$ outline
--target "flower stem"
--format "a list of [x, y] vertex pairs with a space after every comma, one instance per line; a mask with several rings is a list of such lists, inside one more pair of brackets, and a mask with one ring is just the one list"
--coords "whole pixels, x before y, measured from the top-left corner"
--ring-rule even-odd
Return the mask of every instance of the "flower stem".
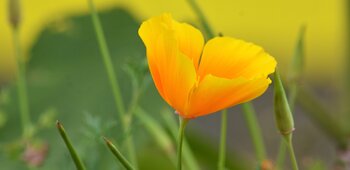
[[[184, 162], [185, 165], [187, 165], [187, 168], [193, 170], [199, 170], [200, 168], [200, 167], [191, 149], [187, 140], [185, 138], [183, 141], [184, 152], [183, 155], [185, 161]], [[170, 131], [172, 137], [175, 139], [177, 138], [177, 131], [179, 127], [175, 118], [174, 119], [174, 114], [167, 109], [165, 109], [164, 112], [167, 112], [160, 115], [162, 116], [165, 123], [165, 124]]]
[[18, 28], [13, 28], [13, 39], [17, 64], [17, 88], [18, 92], [19, 106], [21, 117], [21, 121], [23, 130], [22, 134], [25, 139], [30, 138], [32, 134], [30, 117], [28, 100], [26, 83], [25, 72], [25, 61], [23, 57], [21, 55], [21, 51], [19, 37], [19, 32]]
[[284, 140], [282, 139], [280, 143], [280, 146], [278, 152], [276, 163], [276, 169], [282, 169], [285, 159], [286, 152], [287, 146]]
[[56, 123], [57, 130], [58, 129], [60, 134], [66, 145], [75, 164], [77, 169], [78, 170], [85, 170], [84, 164], [83, 164], [70, 141], [69, 137], [68, 137], [62, 124], [58, 121]]
[[106, 143], [106, 144], [115, 157], [118, 159], [127, 170], [134, 170], [133, 166], [128, 162], [128, 161], [120, 152], [111, 141], [104, 137], [103, 138]]
[[92, 19], [96, 34], [98, 42], [104, 63], [105, 68], [107, 72], [110, 83], [112, 88], [116, 106], [117, 106], [118, 112], [121, 119], [122, 121], [123, 115], [125, 111], [123, 101], [120, 92], [117, 76], [115, 73], [115, 69], [114, 69], [109, 51], [106, 41], [105, 37], [100, 20], [97, 13], [96, 9], [94, 5], [93, 0], [88, 0]]
[[256, 115], [255, 111], [252, 104], [249, 102], [242, 104], [243, 109], [244, 113], [245, 120], [248, 126], [252, 140], [255, 150], [257, 159], [259, 162], [260, 165], [266, 158], [266, 153], [264, 141], [262, 135]]
[[178, 135], [178, 139], [177, 156], [177, 170], [181, 170], [182, 168], [182, 147], [184, 135], [185, 128], [189, 120], [189, 119], [182, 118], [180, 121], [180, 125]]
[[283, 136], [286, 142], [290, 155], [291, 162], [292, 164], [293, 170], [297, 170], [299, 169], [298, 166], [296, 158], [294, 152], [292, 141], [292, 134], [287, 135]]
[[[129, 122], [126, 118], [124, 105], [120, 91], [119, 83], [118, 82], [117, 75], [115, 74], [115, 70], [113, 66], [111, 58], [106, 41], [105, 37], [100, 20], [97, 13], [96, 9], [94, 5], [93, 0], [88, 0], [88, 4], [90, 9], [92, 20], [95, 30], [98, 42], [104, 63], [113, 93], [116, 108], [118, 112], [119, 119], [122, 125], [123, 130], [125, 135], [127, 135], [128, 123]], [[126, 139], [126, 140], [128, 155], [131, 161], [136, 168], [137, 166], [136, 156], [135, 154], [132, 137], [131, 135], [128, 135]]]
[[227, 109], [223, 110], [221, 116], [222, 114], [221, 121], [221, 131], [220, 146], [218, 162], [218, 169], [220, 170], [224, 170], [225, 168], [226, 151], [226, 147], [227, 129]]

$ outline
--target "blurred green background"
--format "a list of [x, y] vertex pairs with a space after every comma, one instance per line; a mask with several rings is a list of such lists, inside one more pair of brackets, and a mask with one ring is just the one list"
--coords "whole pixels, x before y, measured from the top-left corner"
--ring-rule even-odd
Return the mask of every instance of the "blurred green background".
[[[20, 29], [21, 43], [27, 61], [27, 71], [28, 91], [32, 121], [38, 123], [40, 127], [34, 143], [38, 146], [48, 145], [48, 151], [43, 164], [39, 169], [75, 169], [74, 165], [55, 128], [54, 120], [59, 119], [65, 126], [79, 152], [89, 169], [115, 169], [118, 165], [101, 140], [102, 135], [108, 136], [118, 143], [123, 141], [115, 111], [114, 101], [103, 65], [95, 35], [85, 0], [68, 1], [22, 0], [23, 22]], [[306, 24], [305, 45], [306, 49], [305, 73], [303, 83], [310, 85], [320, 102], [335, 113], [331, 117], [342, 119], [342, 106], [347, 104], [344, 96], [345, 82], [348, 78], [346, 71], [347, 43], [346, 0], [279, 1], [275, 0], [260, 1], [256, 0], [238, 1], [197, 1], [216, 32], [253, 42], [262, 46], [278, 60], [278, 65], [283, 74], [287, 72], [292, 58], [300, 27]], [[132, 81], [129, 74], [132, 69], [140, 83], [145, 84], [146, 88], [140, 99], [140, 105], [165, 127], [165, 123], [160, 116], [167, 107], [156, 90], [145, 66], [145, 49], [137, 34], [138, 27], [143, 20], [163, 12], [171, 12], [177, 20], [191, 23], [200, 28], [198, 19], [186, 1], [138, 0], [95, 0], [101, 18], [107, 41], [121, 86], [124, 99], [128, 105], [132, 97]], [[26, 169], [25, 163], [19, 160], [22, 156], [21, 129], [14, 78], [15, 72], [11, 31], [7, 21], [7, 0], [0, 0], [0, 152], [0, 166], [5, 169]], [[295, 117], [296, 122], [295, 143], [296, 153], [302, 168], [329, 169], [336, 160], [337, 154], [333, 143], [297, 106]], [[194, 120], [189, 124], [187, 136], [190, 144], [203, 169], [216, 169], [219, 136], [220, 114], [215, 114]], [[229, 111], [228, 144], [228, 169], [254, 169], [255, 163], [253, 146], [239, 105]], [[139, 120], [135, 119], [131, 131], [134, 136], [141, 169], [170, 169], [174, 167], [164, 151], [158, 146]], [[270, 88], [265, 95], [254, 101], [268, 151], [268, 157], [272, 160], [276, 158], [280, 136], [274, 126], [272, 92]]]

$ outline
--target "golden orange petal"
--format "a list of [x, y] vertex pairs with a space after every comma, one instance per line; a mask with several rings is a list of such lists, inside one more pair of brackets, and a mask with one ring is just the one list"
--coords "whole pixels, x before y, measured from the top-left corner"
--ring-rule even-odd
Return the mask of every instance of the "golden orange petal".
[[202, 57], [198, 71], [199, 76], [203, 79], [206, 75], [211, 74], [215, 76], [231, 79], [233, 78], [244, 77], [250, 79], [256, 77], [267, 76], [272, 73], [275, 69], [276, 63], [275, 59], [268, 54], [260, 47], [251, 43], [245, 42], [244, 41], [228, 37], [217, 37], [207, 42], [204, 48], [203, 52]]
[[146, 47], [148, 61], [152, 76], [159, 92], [166, 101], [182, 115], [188, 101], [188, 95], [196, 80], [196, 71], [191, 58], [182, 53], [179, 47], [178, 35], [174, 29], [170, 16], [165, 14], [161, 16], [150, 19], [142, 24], [139, 30], [139, 34]]
[[243, 77], [232, 79], [222, 78], [211, 75], [207, 75], [193, 92], [191, 96], [188, 111], [189, 115], [185, 115], [189, 118], [192, 118], [205, 115], [216, 112], [223, 109], [242, 103], [246, 102], [255, 98], [259, 96], [265, 92], [268, 86], [271, 82], [270, 78], [263, 77], [252, 79], [247, 79]]

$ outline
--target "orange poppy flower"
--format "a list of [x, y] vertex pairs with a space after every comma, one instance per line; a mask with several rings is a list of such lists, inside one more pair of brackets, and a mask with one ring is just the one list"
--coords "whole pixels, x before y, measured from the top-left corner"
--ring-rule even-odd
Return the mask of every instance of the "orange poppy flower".
[[150, 71], [156, 86], [163, 99], [170, 105], [184, 118], [193, 118], [205, 115], [242, 103], [249, 101], [259, 96], [264, 93], [271, 81], [267, 76], [275, 71], [276, 64], [275, 59], [268, 54], [259, 46], [240, 40], [228, 37], [215, 37], [204, 44], [204, 39], [200, 31], [190, 25], [173, 20], [170, 14], [164, 14], [143, 22], [139, 29], [139, 34], [145, 45]]

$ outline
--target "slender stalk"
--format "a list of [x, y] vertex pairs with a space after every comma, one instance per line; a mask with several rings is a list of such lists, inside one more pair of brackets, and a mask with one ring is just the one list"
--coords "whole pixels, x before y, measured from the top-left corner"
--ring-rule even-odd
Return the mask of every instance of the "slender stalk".
[[86, 169], [84, 165], [76, 152], [68, 136], [67, 135], [63, 126], [58, 120], [56, 123], [57, 130], [58, 129], [60, 134], [66, 145], [75, 164], [77, 169], [78, 170], [84, 170]]
[[17, 62], [17, 88], [18, 92], [19, 106], [23, 131], [22, 134], [25, 139], [31, 137], [32, 133], [31, 129], [32, 127], [29, 110], [26, 81], [25, 74], [25, 61], [23, 57], [22, 57], [19, 38], [19, 32], [18, 28], [13, 28], [13, 39], [15, 50], [15, 54]]
[[255, 111], [252, 104], [249, 102], [242, 104], [243, 109], [244, 113], [245, 120], [248, 126], [248, 127], [253, 144], [255, 149], [257, 160], [258, 160], [260, 164], [266, 159], [266, 151], [264, 142], [261, 131], [260, 130], [259, 122], [258, 122]]
[[294, 152], [294, 150], [292, 142], [292, 134], [288, 135], [285, 135], [284, 137], [286, 144], [287, 144], [290, 155], [291, 162], [292, 164], [293, 170], [298, 170], [299, 168], [298, 169], [298, 165]]
[[[199, 170], [200, 168], [198, 162], [193, 154], [193, 153], [186, 139], [184, 139], [183, 142], [184, 151], [183, 156], [185, 161], [184, 162], [186, 166], [187, 164], [188, 169], [195, 170]], [[177, 131], [179, 127], [178, 126], [177, 122], [172, 113], [168, 110], [166, 110], [165, 113], [161, 114], [162, 117], [165, 122], [165, 124], [170, 131], [172, 137], [175, 139], [177, 138]]]
[[189, 120], [189, 119], [182, 118], [180, 124], [180, 126], [178, 134], [178, 139], [177, 156], [177, 170], [181, 170], [182, 168], [182, 149], [184, 134], [185, 128]]
[[276, 163], [276, 169], [278, 170], [282, 169], [285, 159], [287, 149], [287, 145], [283, 139], [280, 142], [280, 146], [278, 152]]
[[220, 145], [218, 167], [219, 170], [224, 170], [225, 168], [226, 151], [226, 147], [227, 129], [227, 109], [223, 110], [221, 116], [222, 114], [221, 121], [221, 132]]
[[206, 35], [207, 35], [208, 40], [209, 39], [214, 37], [214, 31], [213, 33], [212, 29], [209, 24], [205, 16], [202, 11], [198, 5], [195, 0], [187, 0], [189, 4], [198, 17], [201, 24], [202, 25]]
[[113, 93], [116, 109], [117, 109], [119, 118], [125, 135], [128, 135], [126, 141], [128, 156], [129, 156], [131, 161], [136, 168], [137, 164], [135, 152], [133, 144], [132, 136], [127, 133], [128, 125], [129, 120], [126, 119], [125, 114], [125, 110], [124, 105], [120, 91], [119, 83], [118, 82], [117, 75], [115, 74], [115, 70], [113, 66], [111, 58], [102, 27], [100, 20], [98, 16], [97, 11], [94, 5], [93, 0], [88, 0], [88, 4], [90, 9], [92, 20], [95, 30], [98, 42], [104, 63]]
[[104, 63], [105, 68], [112, 88], [115, 102], [121, 120], [123, 120], [123, 113], [125, 113], [125, 111], [123, 101], [120, 93], [120, 89], [118, 81], [117, 76], [115, 73], [115, 69], [114, 69], [109, 51], [106, 41], [105, 37], [100, 20], [97, 13], [96, 9], [94, 5], [93, 0], [88, 0], [90, 10], [93, 24], [94, 26], [98, 42]]
[[[346, 123], [344, 123], [346, 127], [347, 133], [349, 136], [350, 132], [350, 127], [347, 121], [348, 120], [350, 119], [350, 108], [348, 104], [348, 101], [350, 101], [350, 81], [349, 77], [350, 69], [350, 48], [347, 48], [347, 59], [343, 75], [344, 75], [343, 80], [345, 80], [344, 83], [344, 87], [345, 97], [344, 95], [345, 112], [344, 121], [346, 121]], [[350, 1], [346, 1], [346, 5], [347, 17], [346, 21], [347, 31], [347, 37], [346, 42], [349, 46], [350, 42]]]
[[104, 140], [109, 149], [113, 154], [120, 162], [127, 170], [134, 170], [133, 166], [128, 162], [128, 161], [120, 152], [111, 141], [104, 137], [103, 138]]

